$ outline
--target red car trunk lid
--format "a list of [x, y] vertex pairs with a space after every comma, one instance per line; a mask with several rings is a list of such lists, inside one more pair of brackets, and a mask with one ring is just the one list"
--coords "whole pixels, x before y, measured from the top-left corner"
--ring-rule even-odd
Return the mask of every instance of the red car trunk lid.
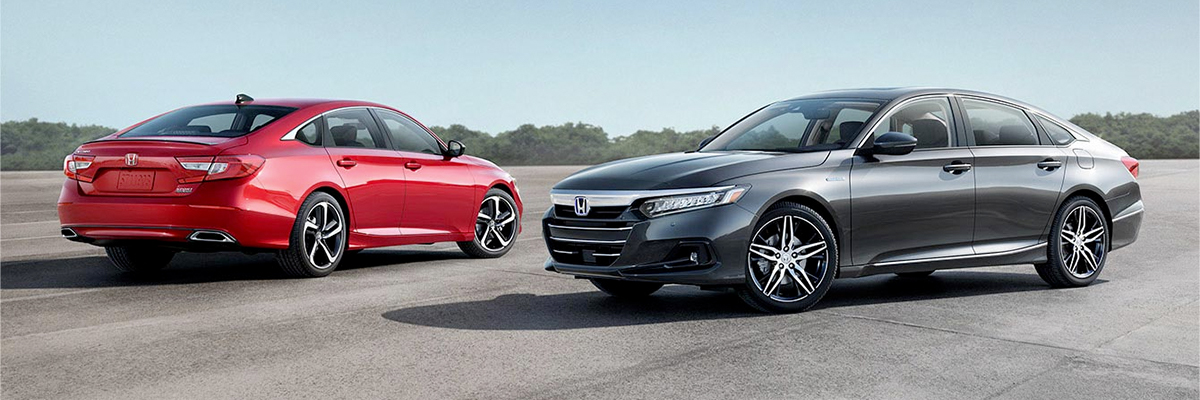
[[80, 188], [85, 195], [157, 197], [170, 196], [185, 196], [191, 193], [199, 186], [199, 182], [181, 183], [186, 178], [193, 177], [198, 172], [184, 169], [176, 157], [217, 156], [222, 150], [245, 142], [243, 138], [199, 137], [157, 137], [153, 139], [121, 139], [97, 141], [85, 144], [76, 151], [76, 155], [95, 156], [92, 164], [85, 170], [80, 170]]

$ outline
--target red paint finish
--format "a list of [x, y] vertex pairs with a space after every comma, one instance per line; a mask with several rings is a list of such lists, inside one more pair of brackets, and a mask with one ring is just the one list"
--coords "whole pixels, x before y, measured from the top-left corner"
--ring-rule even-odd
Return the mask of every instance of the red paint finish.
[[[370, 148], [313, 146], [297, 140], [280, 140], [294, 129], [330, 111], [348, 107], [375, 107], [398, 111], [378, 104], [353, 101], [283, 99], [257, 100], [252, 104], [294, 107], [299, 109], [244, 136], [231, 138], [196, 136], [140, 138], [120, 138], [127, 129], [81, 146], [64, 161], [65, 180], [58, 204], [61, 226], [99, 244], [126, 241], [168, 242], [187, 245], [189, 235], [197, 230], [217, 230], [233, 236], [238, 247], [257, 249], [286, 249], [298, 209], [306, 197], [319, 189], [344, 201], [350, 226], [349, 247], [355, 249], [406, 244], [471, 240], [480, 201], [488, 189], [498, 186], [513, 194], [520, 212], [524, 208], [512, 177], [493, 163], [470, 156], [452, 157]], [[224, 170], [204, 170], [204, 163], [222, 163]]]

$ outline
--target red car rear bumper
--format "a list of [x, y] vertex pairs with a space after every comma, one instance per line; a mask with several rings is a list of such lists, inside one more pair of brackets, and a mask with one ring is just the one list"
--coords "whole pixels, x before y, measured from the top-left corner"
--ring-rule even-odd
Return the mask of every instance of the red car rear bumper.
[[[184, 197], [123, 197], [83, 195], [76, 181], [66, 180], [58, 204], [58, 212], [64, 235], [73, 240], [98, 244], [103, 244], [120, 241], [153, 241], [203, 245], [224, 245], [234, 247], [279, 249], [287, 247], [289, 233], [295, 220], [294, 201], [288, 196], [270, 192], [256, 186], [253, 179], [240, 179], [228, 181], [206, 182], [192, 194]], [[220, 234], [229, 235], [229, 240], [221, 240]]]

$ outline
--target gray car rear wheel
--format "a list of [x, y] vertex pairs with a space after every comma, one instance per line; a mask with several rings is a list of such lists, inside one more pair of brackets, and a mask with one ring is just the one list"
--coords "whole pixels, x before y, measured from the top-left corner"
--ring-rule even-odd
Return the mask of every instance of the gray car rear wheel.
[[1040, 277], [1053, 287], [1075, 287], [1086, 286], [1095, 281], [1105, 265], [1110, 238], [1109, 224], [1102, 210], [1096, 202], [1086, 197], [1073, 197], [1064, 202], [1057, 214], [1048, 239], [1048, 263], [1034, 265]]

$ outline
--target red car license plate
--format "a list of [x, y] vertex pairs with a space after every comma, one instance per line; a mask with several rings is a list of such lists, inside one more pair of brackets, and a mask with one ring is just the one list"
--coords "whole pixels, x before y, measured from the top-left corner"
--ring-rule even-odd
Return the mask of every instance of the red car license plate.
[[155, 178], [155, 172], [151, 171], [121, 171], [118, 177], [117, 190], [122, 191], [152, 191]]

